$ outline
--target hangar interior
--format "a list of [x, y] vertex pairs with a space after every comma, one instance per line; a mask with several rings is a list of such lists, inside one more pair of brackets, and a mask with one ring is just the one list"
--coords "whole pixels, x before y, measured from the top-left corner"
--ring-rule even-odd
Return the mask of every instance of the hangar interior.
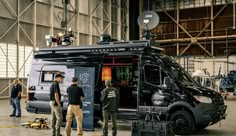
[[[75, 37], [73, 41], [73, 45], [80, 46], [93, 46], [99, 41], [102, 34], [109, 34], [113, 38], [119, 41], [139, 40], [143, 35], [143, 30], [138, 25], [137, 20], [143, 11], [154, 11], [159, 15], [160, 21], [158, 25], [151, 31], [154, 41], [159, 43], [159, 47], [163, 49], [163, 54], [170, 56], [178, 63], [191, 75], [199, 71], [203, 72], [203, 77], [212, 83], [213, 89], [219, 91], [221, 82], [214, 77], [227, 77], [231, 70], [236, 73], [236, 0], [137, 0], [69, 0], [68, 9], [68, 27], [72, 30]], [[30, 72], [32, 59], [36, 49], [47, 47], [45, 35], [57, 36], [64, 32], [65, 28], [61, 27], [61, 22], [64, 17], [63, 11], [65, 7], [62, 0], [0, 0], [0, 83], [0, 101], [6, 104], [3, 106], [9, 113], [11, 109], [6, 106], [10, 97], [13, 80], [18, 78], [23, 87], [23, 97], [26, 97], [27, 80]], [[214, 125], [203, 131], [196, 132], [196, 135], [222, 135], [233, 136], [236, 132], [233, 127], [236, 120], [233, 118], [235, 99], [228, 96], [232, 99], [226, 101], [228, 108], [228, 118], [232, 119], [231, 123], [227, 121], [222, 122], [223, 127], [221, 127], [221, 122]], [[1, 131], [6, 135], [11, 135], [10, 132], [11, 127], [16, 128], [17, 132], [22, 130], [13, 124], [15, 120], [9, 120], [10, 124], [0, 124], [0, 131], [6, 128], [10, 130]], [[125, 136], [131, 135], [130, 125], [124, 124], [120, 123], [120, 134]], [[98, 131], [85, 133], [85, 135], [100, 135], [99, 129]], [[48, 135], [49, 132], [42, 130], [42, 134]], [[4, 120], [6, 116], [0, 116], [0, 120]], [[35, 117], [26, 112], [26, 116]], [[16, 120], [19, 125], [22, 120]], [[29, 134], [34, 132], [30, 129]], [[1, 109], [0, 113], [5, 114]]]
[[[63, 18], [63, 5], [61, 0], [1, 0], [0, 5], [1, 10], [0, 17], [0, 29], [1, 27], [0, 38], [0, 58], [1, 56], [0, 65], [1, 65], [0, 70], [1, 89], [0, 97], [5, 98], [9, 97], [9, 88], [14, 78], [19, 77], [23, 84], [26, 85], [26, 79], [30, 69], [30, 65], [33, 53], [36, 48], [46, 47], [45, 35], [57, 35], [65, 30], [61, 26], [61, 21]], [[68, 6], [68, 28], [71, 28], [76, 36], [74, 43], [76, 45], [93, 45], [98, 41], [101, 34], [106, 33], [111, 34], [114, 38], [122, 40], [128, 40], [129, 34], [129, 4], [128, 0], [70, 0], [70, 4]]]

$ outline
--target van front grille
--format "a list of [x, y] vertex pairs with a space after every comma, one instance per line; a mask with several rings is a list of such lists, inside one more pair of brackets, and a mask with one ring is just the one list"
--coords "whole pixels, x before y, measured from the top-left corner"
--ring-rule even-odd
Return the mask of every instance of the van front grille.
[[212, 98], [212, 100], [217, 109], [221, 106], [225, 105], [224, 104], [224, 100], [223, 97], [219, 94], [216, 95], [216, 96]]

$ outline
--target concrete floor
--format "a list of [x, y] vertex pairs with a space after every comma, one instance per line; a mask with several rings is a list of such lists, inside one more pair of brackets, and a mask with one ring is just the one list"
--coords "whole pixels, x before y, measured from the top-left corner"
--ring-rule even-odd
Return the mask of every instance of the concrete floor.
[[[22, 102], [22, 116], [21, 118], [9, 117], [10, 112], [11, 113], [12, 109], [9, 105], [9, 100], [4, 99], [6, 100], [0, 100], [0, 135], [3, 136], [50, 136], [51, 134], [50, 130], [38, 130], [21, 127], [21, 123], [33, 120], [35, 117], [40, 116], [44, 116], [51, 117], [47, 115], [38, 115], [29, 113], [23, 108], [25, 104], [24, 105], [24, 100], [20, 101]], [[236, 110], [236, 97], [231, 97], [225, 102], [228, 106], [227, 113], [228, 114], [227, 119], [220, 122], [203, 130], [195, 132], [193, 136], [236, 136], [236, 120], [235, 116]], [[130, 136], [131, 134], [130, 129], [131, 131], [130, 124], [119, 124], [119, 127], [118, 136]], [[100, 136], [100, 128], [96, 128], [94, 132], [90, 132], [88, 131], [84, 132], [84, 136]], [[72, 132], [72, 136], [76, 136], [76, 132], [74, 129]], [[65, 130], [63, 127], [61, 133], [64, 135]]]

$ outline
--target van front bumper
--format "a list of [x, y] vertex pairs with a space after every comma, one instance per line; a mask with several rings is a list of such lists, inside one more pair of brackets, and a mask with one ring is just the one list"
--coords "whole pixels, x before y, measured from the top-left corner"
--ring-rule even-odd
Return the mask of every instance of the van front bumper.
[[227, 114], [225, 113], [227, 108], [227, 105], [219, 105], [217, 106], [213, 103], [209, 104], [205, 103], [199, 103], [193, 110], [195, 111], [193, 112], [195, 117], [196, 124], [198, 124], [211, 125], [216, 123], [220, 121], [221, 120], [226, 118]]

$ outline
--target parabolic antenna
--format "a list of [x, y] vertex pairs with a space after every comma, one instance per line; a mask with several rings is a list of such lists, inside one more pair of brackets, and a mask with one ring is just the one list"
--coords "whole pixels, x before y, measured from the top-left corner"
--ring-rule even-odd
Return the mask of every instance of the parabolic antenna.
[[139, 27], [145, 30], [150, 30], [154, 28], [158, 25], [160, 20], [159, 21], [159, 17], [157, 13], [153, 11], [144, 11], [138, 18], [138, 23]]

